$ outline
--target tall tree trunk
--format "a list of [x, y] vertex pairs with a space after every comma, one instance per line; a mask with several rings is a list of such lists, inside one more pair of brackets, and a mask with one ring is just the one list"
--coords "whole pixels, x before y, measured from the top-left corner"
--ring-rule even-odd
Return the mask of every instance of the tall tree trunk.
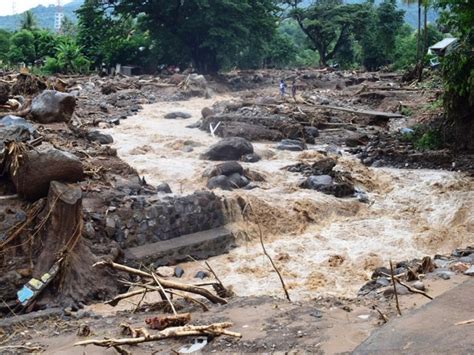
[[426, 2], [424, 5], [424, 30], [423, 49], [421, 54], [420, 63], [420, 67], [418, 75], [418, 80], [422, 82], [423, 76], [423, 72], [424, 60], [428, 47], [427, 49], [428, 43], [428, 38], [427, 21], [428, 5]]
[[421, 49], [420, 47], [421, 41], [420, 42], [421, 33], [421, 0], [418, 0], [418, 20], [417, 39], [417, 64], [419, 64], [420, 58], [420, 53]]

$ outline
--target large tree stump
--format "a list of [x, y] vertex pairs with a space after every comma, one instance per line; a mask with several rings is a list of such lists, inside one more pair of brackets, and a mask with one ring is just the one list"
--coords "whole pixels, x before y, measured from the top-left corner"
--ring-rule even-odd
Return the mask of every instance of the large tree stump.
[[53, 180], [50, 187], [45, 209], [40, 217], [41, 220], [46, 222], [41, 234], [42, 248], [36, 260], [33, 272], [33, 277], [39, 278], [50, 269], [53, 264], [62, 257], [63, 259], [58, 276], [42, 295], [42, 302], [68, 304], [75, 302], [86, 302], [90, 299], [100, 297], [105, 298], [116, 292], [115, 280], [103, 272], [99, 272], [91, 267], [97, 260], [88, 247], [82, 237], [83, 216], [82, 211], [82, 191], [78, 185], [67, 185]]

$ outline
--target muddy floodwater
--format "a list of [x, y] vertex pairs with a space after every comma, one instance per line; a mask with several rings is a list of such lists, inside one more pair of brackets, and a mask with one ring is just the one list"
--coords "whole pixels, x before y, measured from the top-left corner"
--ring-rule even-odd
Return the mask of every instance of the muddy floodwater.
[[[323, 156], [318, 151], [324, 150], [325, 146], [310, 146], [304, 153], [274, 150], [275, 143], [265, 143], [253, 143], [256, 151], [264, 158], [258, 163], [242, 163], [242, 165], [264, 175], [267, 180], [259, 184], [260, 188], [249, 191], [235, 190], [231, 192], [218, 190], [214, 192], [233, 201], [239, 197], [250, 203], [264, 228], [266, 246], [280, 268], [293, 298], [298, 299], [327, 295], [354, 297], [363, 283], [369, 279], [374, 267], [386, 265], [390, 259], [401, 260], [439, 253], [450, 253], [455, 247], [474, 244], [474, 180], [460, 173], [437, 170], [416, 170], [384, 168], [367, 168], [356, 159], [343, 151], [336, 168], [349, 171], [357, 182], [356, 187], [368, 194], [369, 202], [363, 203], [354, 198], [337, 198], [314, 191], [297, 188], [303, 178], [301, 174], [288, 172], [282, 168], [300, 161], [312, 162]], [[227, 97], [216, 97], [212, 99], [195, 99], [177, 102], [162, 102], [146, 106], [138, 115], [122, 121], [120, 125], [106, 131], [114, 136], [119, 157], [136, 169], [152, 186], [166, 181], [176, 195], [187, 194], [206, 188], [206, 180], [201, 176], [204, 170], [216, 163], [199, 159], [200, 154], [219, 139], [199, 129], [185, 127], [201, 119], [201, 109]], [[230, 285], [239, 296], [262, 295], [281, 295], [281, 286], [268, 261], [264, 256], [255, 234], [249, 233], [250, 238], [238, 237], [238, 246], [228, 254], [208, 259], [225, 285]], [[186, 272], [185, 277], [192, 278], [196, 271], [202, 269], [201, 263], [193, 262], [181, 265]], [[164, 119], [166, 113], [181, 111], [192, 115], [191, 119]], [[246, 231], [247, 224], [237, 218], [234, 229]]]

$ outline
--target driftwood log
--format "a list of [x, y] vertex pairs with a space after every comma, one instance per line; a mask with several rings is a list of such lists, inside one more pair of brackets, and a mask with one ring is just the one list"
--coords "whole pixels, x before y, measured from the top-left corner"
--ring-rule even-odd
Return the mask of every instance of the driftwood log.
[[170, 338], [181, 337], [206, 335], [213, 336], [226, 335], [240, 338], [241, 334], [229, 331], [226, 328], [232, 327], [232, 323], [218, 323], [214, 324], [201, 326], [188, 326], [169, 328], [162, 331], [156, 334], [134, 338], [113, 339], [95, 340], [94, 339], [82, 341], [74, 344], [74, 346], [79, 346], [94, 345], [104, 347], [111, 347], [127, 345], [134, 345], [147, 342], [157, 341]]

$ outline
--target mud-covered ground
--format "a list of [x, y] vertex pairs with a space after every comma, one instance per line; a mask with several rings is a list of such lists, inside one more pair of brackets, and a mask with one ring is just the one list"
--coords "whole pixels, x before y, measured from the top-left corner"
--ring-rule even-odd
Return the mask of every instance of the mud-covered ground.
[[[182, 87], [178, 78], [66, 78], [69, 91], [78, 91], [78, 104], [73, 125], [48, 125], [44, 131], [47, 142], [80, 156], [88, 167], [88, 177], [83, 183], [85, 217], [93, 231], [86, 236], [95, 255], [120, 260], [121, 249], [117, 242], [107, 237], [106, 217], [130, 195], [154, 195], [157, 184], [168, 183], [177, 198], [206, 188], [207, 179], [202, 174], [216, 163], [199, 158], [207, 148], [220, 139], [203, 130], [187, 127], [201, 120], [201, 109], [209, 106], [216, 112], [239, 112], [244, 106], [246, 115], [278, 114], [319, 129], [319, 136], [301, 152], [278, 150], [275, 142], [264, 140], [252, 141], [256, 152], [262, 159], [257, 162], [240, 164], [265, 178], [253, 190], [213, 191], [227, 200], [233, 222], [231, 226], [237, 237], [237, 247], [228, 253], [208, 260], [224, 284], [237, 294], [226, 306], [212, 306], [208, 314], [186, 304], [183, 309], [192, 311], [193, 325], [227, 320], [234, 323], [232, 330], [242, 333], [242, 340], [223, 337], [213, 340], [203, 351], [240, 351], [244, 352], [299, 351], [332, 353], [352, 350], [383, 322], [374, 306], [390, 318], [395, 316], [394, 297], [358, 297], [358, 291], [370, 279], [375, 268], [388, 265], [389, 259], [396, 262], [440, 254], [449, 255], [452, 250], [474, 244], [474, 188], [472, 155], [457, 155], [447, 150], [420, 152], [409, 142], [400, 139], [399, 128], [422, 122], [439, 113], [430, 111], [440, 92], [401, 86], [398, 75], [375, 73], [330, 73], [307, 70], [300, 72], [261, 71], [232, 73], [207, 80], [207, 87], [194, 91]], [[102, 349], [90, 346], [85, 349], [72, 347], [73, 342], [85, 339], [77, 335], [77, 330], [87, 323], [94, 338], [120, 336], [119, 326], [122, 321], [138, 327], [144, 326], [143, 318], [162, 313], [147, 308], [133, 313], [138, 298], [121, 302], [116, 309], [97, 303], [80, 310], [58, 308], [45, 320], [23, 320], [2, 328], [1, 345], [39, 346], [49, 353], [102, 353]], [[337, 171], [348, 174], [359, 195], [340, 198], [300, 187], [306, 176], [301, 172], [289, 172], [287, 167], [298, 163], [309, 165], [327, 158], [334, 159]], [[434, 297], [461, 282], [469, 260], [463, 260], [463, 266], [451, 267], [449, 281], [437, 276], [422, 280], [426, 289]], [[179, 339], [152, 343], [129, 349], [134, 353], [174, 352], [191, 341]], [[258, 241], [257, 223], [263, 228], [265, 245], [281, 272], [294, 303], [284, 302], [281, 285]], [[331, 110], [317, 105], [405, 113], [402, 118], [390, 119]], [[289, 80], [295, 76], [298, 81], [297, 99], [278, 97], [277, 85], [281, 77]], [[114, 144], [101, 146], [86, 139], [86, 132], [92, 128], [113, 136]], [[204, 269], [200, 261], [179, 264], [185, 272], [182, 280], [195, 283], [194, 274]], [[421, 295], [402, 295], [401, 300], [403, 310], [419, 307], [428, 300]], [[191, 114], [189, 119], [164, 119], [165, 115], [177, 111]], [[242, 201], [252, 206], [251, 216], [241, 209]], [[23, 201], [10, 201], [10, 206], [26, 207]], [[157, 299], [147, 298], [153, 304]]]

